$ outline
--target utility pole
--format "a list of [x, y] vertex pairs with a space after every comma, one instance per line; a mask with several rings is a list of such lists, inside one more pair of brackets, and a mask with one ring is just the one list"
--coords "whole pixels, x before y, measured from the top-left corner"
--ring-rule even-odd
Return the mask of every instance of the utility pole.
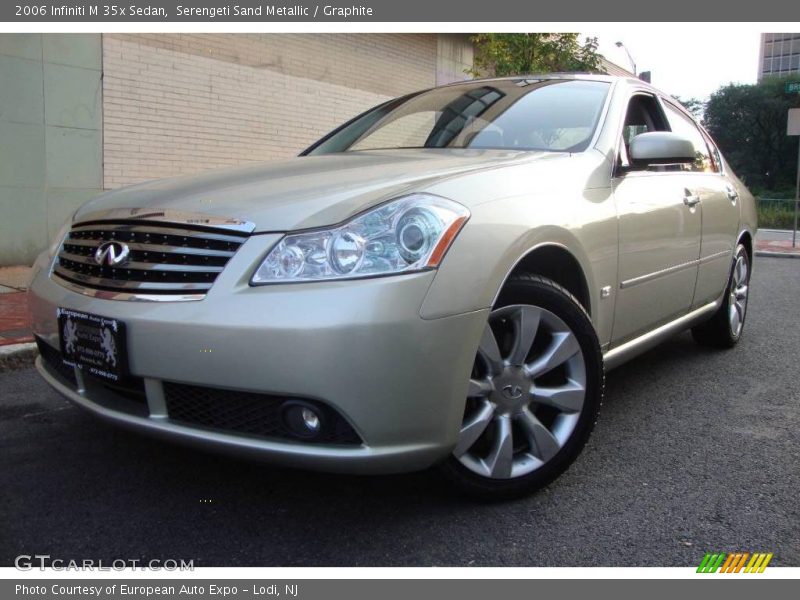
[[[794, 204], [794, 222], [792, 236], [792, 247], [795, 248], [797, 241], [798, 219], [798, 211], [800, 207], [800, 139], [798, 141], [798, 160], [795, 199]], [[794, 108], [788, 110], [787, 131], [787, 135], [792, 136], [800, 136], [800, 108]]]
[[792, 247], [796, 248], [796, 241], [798, 226], [798, 208], [800, 204], [800, 137], [798, 140], [798, 162], [797, 169], [796, 190], [794, 208], [794, 222], [792, 240]]

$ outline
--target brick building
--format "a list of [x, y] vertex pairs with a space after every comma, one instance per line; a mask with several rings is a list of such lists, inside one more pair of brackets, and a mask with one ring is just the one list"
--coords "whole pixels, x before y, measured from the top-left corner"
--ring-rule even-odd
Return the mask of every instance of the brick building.
[[430, 86], [466, 78], [464, 71], [472, 65], [472, 47], [466, 34], [18, 34], [1, 33], [0, 44], [0, 265], [30, 263], [68, 216], [81, 204], [101, 191], [154, 178], [197, 172], [205, 169], [292, 156], [338, 124], [385, 99]]

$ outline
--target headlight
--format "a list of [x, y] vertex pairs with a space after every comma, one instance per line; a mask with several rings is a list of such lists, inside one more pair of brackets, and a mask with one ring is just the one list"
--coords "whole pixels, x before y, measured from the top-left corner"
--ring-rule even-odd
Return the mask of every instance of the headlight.
[[418, 271], [436, 268], [454, 239], [469, 216], [469, 211], [462, 205], [440, 197], [424, 194], [413, 194], [371, 209], [359, 215], [343, 225], [323, 230], [287, 235], [272, 249], [250, 280], [253, 285], [287, 282], [312, 281], [358, 278]]

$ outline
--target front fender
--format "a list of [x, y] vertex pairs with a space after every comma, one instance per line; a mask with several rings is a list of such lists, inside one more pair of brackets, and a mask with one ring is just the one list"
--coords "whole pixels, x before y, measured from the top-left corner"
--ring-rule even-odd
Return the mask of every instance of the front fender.
[[[471, 219], [459, 235], [442, 263], [421, 307], [421, 315], [425, 320], [491, 307], [503, 285], [519, 261], [531, 252], [546, 245], [560, 246], [569, 252], [580, 265], [589, 290], [592, 318], [602, 344], [610, 340], [617, 272], [617, 232], [616, 213], [610, 189], [586, 190], [578, 201], [570, 202], [565, 199], [554, 201], [525, 197], [507, 198], [481, 204], [473, 208]], [[611, 286], [612, 296], [600, 299], [600, 288]]]

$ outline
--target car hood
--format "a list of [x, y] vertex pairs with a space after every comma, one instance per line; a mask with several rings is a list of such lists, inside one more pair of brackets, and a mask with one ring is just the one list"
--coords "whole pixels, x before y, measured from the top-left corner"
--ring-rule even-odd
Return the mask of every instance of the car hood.
[[564, 156], [560, 154], [495, 150], [458, 150], [423, 149], [413, 150], [367, 151], [300, 157], [240, 168], [212, 171], [193, 176], [157, 180], [108, 192], [87, 203], [76, 214], [77, 222], [97, 211], [128, 209], [157, 209], [196, 213], [253, 222], [257, 231], [287, 231], [335, 224], [384, 201], [425, 188], [442, 180], [478, 170], [492, 169], [524, 161], [535, 161]]

